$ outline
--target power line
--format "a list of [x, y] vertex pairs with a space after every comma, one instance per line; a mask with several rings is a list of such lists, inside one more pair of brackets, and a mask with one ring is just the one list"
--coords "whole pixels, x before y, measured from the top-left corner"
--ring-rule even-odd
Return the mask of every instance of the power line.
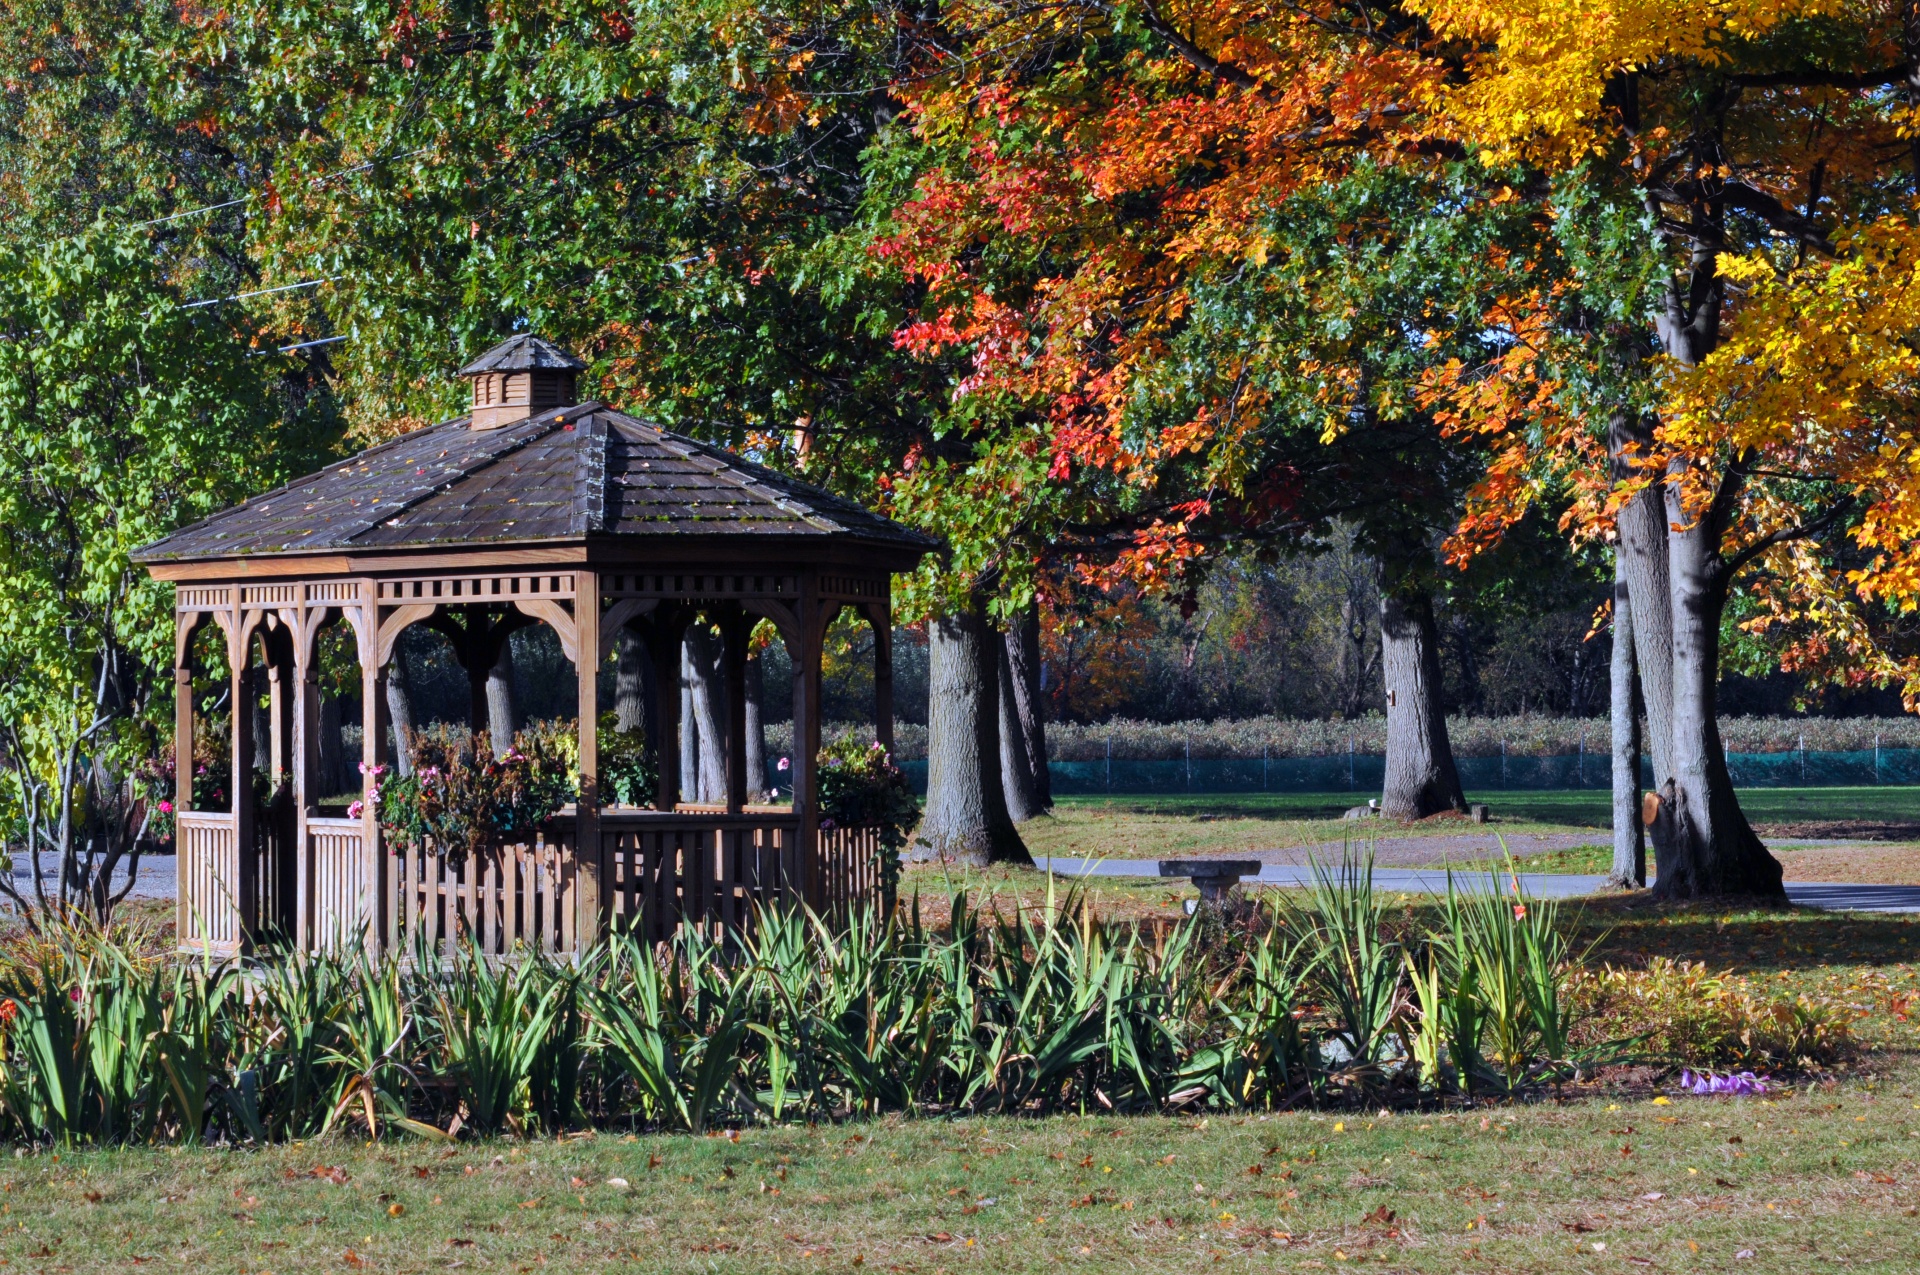
[[349, 340], [349, 336], [345, 334], [278, 347], [277, 353], [288, 353], [332, 344]]
[[346, 276], [333, 276], [324, 278], [236, 294], [228, 297], [216, 298], [182, 304], [180, 309], [194, 309], [317, 286], [337, 281]]

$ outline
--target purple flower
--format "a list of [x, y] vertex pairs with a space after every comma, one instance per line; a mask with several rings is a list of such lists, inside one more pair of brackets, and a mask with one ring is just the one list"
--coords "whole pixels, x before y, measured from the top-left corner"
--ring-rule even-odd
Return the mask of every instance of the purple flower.
[[1750, 1096], [1767, 1093], [1767, 1079], [1750, 1071], [1719, 1076], [1707, 1072], [1695, 1073], [1689, 1069], [1682, 1072], [1680, 1082], [1682, 1089], [1697, 1096], [1720, 1095]]

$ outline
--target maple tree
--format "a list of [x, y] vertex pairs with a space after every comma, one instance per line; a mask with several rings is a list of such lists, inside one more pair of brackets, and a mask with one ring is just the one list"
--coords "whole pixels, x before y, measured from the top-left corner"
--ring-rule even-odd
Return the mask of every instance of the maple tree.
[[1565, 236], [1580, 246], [1563, 292], [1510, 299], [1501, 350], [1436, 382], [1457, 426], [1485, 434], [1496, 458], [1460, 542], [1469, 551], [1531, 502], [1548, 473], [1564, 481], [1575, 531], [1619, 534], [1648, 705], [1661, 800], [1655, 826], [1661, 894], [1781, 896], [1780, 870], [1748, 826], [1732, 790], [1715, 721], [1714, 695], [1730, 591], [1745, 572], [1745, 628], [1788, 633], [1787, 666], [1905, 679], [1912, 697], [1914, 664], [1875, 638], [1871, 607], [1913, 608], [1914, 443], [1906, 401], [1913, 325], [1901, 309], [1915, 257], [1913, 100], [1920, 34], [1909, 5], [1792, 2], [1587, 6], [1423, 1], [1416, 6], [1442, 35], [1477, 42], [1467, 78], [1437, 90], [1428, 102], [1440, 125], [1480, 145], [1491, 160], [1524, 163], [1556, 178]]

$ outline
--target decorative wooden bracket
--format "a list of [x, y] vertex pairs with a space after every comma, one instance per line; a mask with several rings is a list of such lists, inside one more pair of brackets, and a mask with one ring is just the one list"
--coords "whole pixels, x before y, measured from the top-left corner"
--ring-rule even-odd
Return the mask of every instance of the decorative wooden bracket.
[[375, 663], [375, 668], [384, 668], [391, 657], [393, 647], [400, 633], [409, 626], [433, 614], [438, 609], [439, 603], [414, 603], [395, 607], [380, 624]]
[[557, 601], [543, 598], [515, 598], [514, 605], [523, 613], [545, 622], [553, 628], [568, 659], [578, 666], [579, 660], [577, 633], [573, 616], [567, 608]]
[[617, 600], [602, 614], [600, 622], [600, 637], [601, 657], [603, 661], [611, 654], [617, 633], [635, 618], [653, 611], [661, 604], [657, 599], [626, 598]]

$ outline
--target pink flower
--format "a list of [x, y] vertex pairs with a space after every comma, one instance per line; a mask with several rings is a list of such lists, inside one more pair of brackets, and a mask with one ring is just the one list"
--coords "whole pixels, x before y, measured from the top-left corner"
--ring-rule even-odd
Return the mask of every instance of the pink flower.
[[365, 808], [364, 802], [356, 800], [348, 805], [347, 810], [347, 818], [360, 818], [364, 812]]
[[788, 770], [790, 764], [788, 758], [783, 757], [778, 760], [777, 771], [784, 772]]
[[158, 810], [163, 814], [172, 814], [174, 809], [172, 802], [167, 800], [161, 800], [158, 805]]
[[1522, 904], [1516, 904], [1513, 908], [1515, 919], [1524, 919], [1526, 916], [1526, 907]]

